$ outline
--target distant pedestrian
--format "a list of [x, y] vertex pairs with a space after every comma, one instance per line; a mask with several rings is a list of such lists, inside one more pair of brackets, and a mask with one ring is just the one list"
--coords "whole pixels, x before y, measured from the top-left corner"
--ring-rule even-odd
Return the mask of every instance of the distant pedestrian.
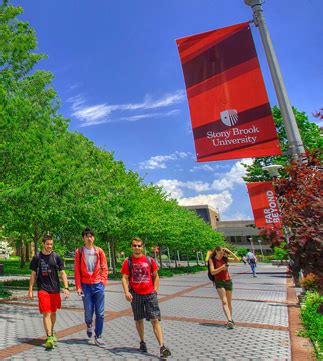
[[33, 286], [36, 280], [37, 285], [39, 309], [43, 316], [43, 324], [47, 336], [45, 344], [46, 349], [52, 349], [57, 340], [54, 328], [56, 320], [56, 311], [61, 308], [60, 285], [58, 272], [59, 273], [64, 284], [64, 295], [66, 300], [70, 296], [69, 291], [67, 278], [64, 269], [64, 262], [53, 250], [53, 237], [50, 235], [44, 235], [42, 242], [42, 250], [33, 257], [30, 264], [30, 268], [32, 271], [30, 278], [28, 296], [30, 299], [34, 299], [33, 292]]
[[75, 284], [78, 295], [82, 297], [85, 314], [85, 321], [87, 328], [87, 336], [91, 339], [93, 332], [93, 319], [94, 311], [96, 316], [95, 325], [95, 336], [94, 340], [96, 345], [100, 347], [105, 347], [106, 343], [102, 338], [103, 327], [104, 323], [104, 298], [105, 300], [104, 290], [107, 283], [108, 271], [106, 257], [104, 251], [99, 247], [94, 246], [94, 232], [89, 228], [85, 228], [82, 233], [82, 237], [84, 242], [84, 246], [76, 250], [75, 255], [74, 267], [75, 273]]
[[247, 259], [245, 255], [243, 255], [241, 259], [242, 259], [243, 263], [246, 264], [247, 263]]
[[256, 271], [257, 259], [255, 255], [252, 251], [248, 250], [248, 252], [246, 256], [248, 264], [249, 264], [253, 275], [253, 277], [257, 277], [256, 275]]
[[153, 258], [146, 256], [142, 253], [144, 245], [142, 240], [137, 237], [132, 240], [131, 245], [133, 254], [124, 261], [121, 271], [122, 275], [122, 284], [127, 301], [131, 302], [132, 309], [137, 330], [140, 340], [140, 351], [147, 352], [147, 346], [144, 337], [144, 319], [151, 321], [152, 327], [160, 348], [160, 357], [164, 359], [171, 355], [170, 350], [164, 345], [163, 338], [163, 332], [160, 324], [161, 316], [157, 297], [157, 293], [159, 285], [158, 267]]
[[227, 327], [230, 329], [234, 328], [235, 324], [233, 320], [232, 299], [232, 294], [233, 286], [231, 277], [228, 271], [228, 254], [232, 255], [235, 259], [239, 261], [239, 258], [232, 252], [228, 249], [220, 246], [217, 246], [208, 260], [209, 264], [210, 273], [214, 276], [214, 284], [221, 301], [224, 313], [227, 319]]

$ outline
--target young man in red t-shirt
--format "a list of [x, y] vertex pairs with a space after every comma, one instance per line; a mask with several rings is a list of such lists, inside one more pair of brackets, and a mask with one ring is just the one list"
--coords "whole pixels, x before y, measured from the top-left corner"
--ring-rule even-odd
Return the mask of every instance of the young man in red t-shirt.
[[143, 319], [145, 318], [152, 323], [154, 333], [160, 346], [160, 358], [166, 358], [171, 355], [170, 351], [163, 343], [163, 332], [160, 324], [161, 316], [157, 296], [157, 292], [159, 284], [158, 267], [155, 261], [151, 258], [149, 258], [142, 253], [143, 249], [143, 241], [137, 237], [132, 240], [131, 246], [134, 254], [124, 261], [121, 271], [122, 275], [122, 284], [127, 301], [131, 302], [135, 322], [137, 331], [140, 338], [140, 350], [147, 353], [147, 347], [144, 338], [144, 324]]

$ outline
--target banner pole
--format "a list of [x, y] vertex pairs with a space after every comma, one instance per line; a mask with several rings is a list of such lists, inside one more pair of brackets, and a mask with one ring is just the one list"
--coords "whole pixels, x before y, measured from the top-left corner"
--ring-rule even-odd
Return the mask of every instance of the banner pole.
[[267, 60], [270, 70], [276, 93], [284, 124], [286, 131], [289, 146], [289, 155], [293, 161], [301, 161], [304, 156], [305, 152], [303, 144], [295, 118], [288, 96], [279, 65], [273, 46], [267, 26], [264, 18], [262, 6], [263, 0], [244, 0], [245, 4], [251, 7], [253, 11], [254, 23], [259, 29]]

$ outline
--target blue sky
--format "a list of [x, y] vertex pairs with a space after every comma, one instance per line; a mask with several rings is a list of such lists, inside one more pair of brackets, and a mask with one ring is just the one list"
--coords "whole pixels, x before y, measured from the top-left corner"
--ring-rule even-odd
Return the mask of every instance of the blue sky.
[[[94, 1], [76, 0], [14, 0], [13, 4], [23, 6], [24, 12], [21, 18], [28, 21], [37, 32], [39, 51], [48, 54], [48, 59], [42, 60], [38, 67], [52, 71], [55, 76], [54, 85], [62, 101], [61, 113], [71, 120], [70, 129], [80, 132], [108, 151], [113, 151], [116, 159], [124, 161], [127, 167], [139, 172], [146, 182], [160, 184], [183, 204], [209, 204], [219, 209], [221, 219], [252, 219], [252, 214], [246, 188], [240, 176], [245, 173], [240, 160], [199, 163], [195, 161], [194, 147], [183, 77], [175, 39], [194, 34], [246, 21], [252, 18], [251, 9], [245, 5], [243, 0], [220, 1], [212, 0], [163, 0], [159, 1], [137, 0], [98, 0]], [[268, 0], [263, 6], [266, 19], [292, 104], [309, 115], [323, 106], [322, 99], [322, 47], [323, 31], [322, 22], [323, 0]], [[277, 102], [257, 29], [252, 29], [271, 105]]]

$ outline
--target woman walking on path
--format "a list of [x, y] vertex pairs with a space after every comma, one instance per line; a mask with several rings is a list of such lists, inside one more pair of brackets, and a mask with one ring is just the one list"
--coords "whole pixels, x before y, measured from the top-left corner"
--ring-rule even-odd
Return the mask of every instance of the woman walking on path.
[[233, 286], [231, 277], [228, 271], [228, 254], [232, 255], [235, 259], [239, 260], [239, 258], [235, 255], [228, 249], [220, 246], [217, 246], [208, 261], [209, 262], [210, 272], [214, 277], [214, 284], [216, 288], [218, 294], [221, 300], [224, 313], [227, 319], [227, 327], [231, 329], [234, 328], [234, 322], [232, 316], [232, 294]]

